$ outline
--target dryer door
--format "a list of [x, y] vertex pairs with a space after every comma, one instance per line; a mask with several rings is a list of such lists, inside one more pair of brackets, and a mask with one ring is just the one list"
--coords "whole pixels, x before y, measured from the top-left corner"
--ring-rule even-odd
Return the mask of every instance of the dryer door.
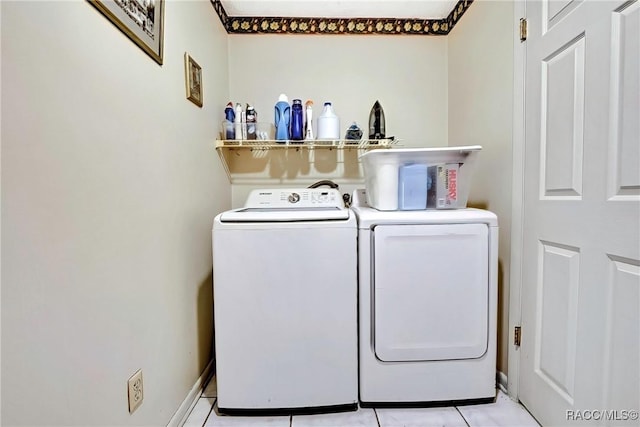
[[444, 225], [383, 225], [375, 227], [373, 235], [374, 255], [373, 281], [374, 307], [374, 346], [377, 357], [383, 361], [427, 361], [480, 358], [486, 353], [488, 342], [488, 302], [489, 298], [488, 259], [489, 245], [488, 226], [484, 224], [448, 224]]

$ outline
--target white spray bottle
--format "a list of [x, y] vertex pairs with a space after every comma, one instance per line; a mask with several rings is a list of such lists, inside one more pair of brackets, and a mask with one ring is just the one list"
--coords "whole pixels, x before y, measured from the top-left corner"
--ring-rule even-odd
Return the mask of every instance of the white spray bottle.
[[[244, 113], [243, 109], [240, 103], [236, 103], [235, 111], [235, 115], [234, 126], [236, 139], [241, 140], [246, 139], [246, 135], [243, 134], [243, 127], [242, 122], [243, 122], [242, 118]], [[246, 133], [246, 127], [245, 130]]]
[[305, 104], [305, 140], [313, 140], [314, 138], [312, 123], [313, 109], [312, 111], [313, 101], [308, 99]]

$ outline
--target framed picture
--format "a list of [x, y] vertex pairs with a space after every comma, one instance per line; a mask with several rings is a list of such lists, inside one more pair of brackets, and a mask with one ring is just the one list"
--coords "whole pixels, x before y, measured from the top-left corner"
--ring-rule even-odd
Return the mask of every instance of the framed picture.
[[163, 32], [164, 0], [86, 0], [106, 16], [109, 20], [158, 63], [162, 66], [163, 60]]
[[186, 91], [187, 98], [200, 107], [202, 107], [203, 103], [202, 74], [201, 68], [193, 58], [187, 53], [185, 53], [185, 69]]

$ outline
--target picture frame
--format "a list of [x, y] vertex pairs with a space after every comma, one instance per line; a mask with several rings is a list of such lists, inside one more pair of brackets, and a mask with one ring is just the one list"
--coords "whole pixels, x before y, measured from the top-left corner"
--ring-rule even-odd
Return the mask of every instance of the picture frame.
[[142, 0], [138, 1], [126, 0], [86, 0], [105, 16], [129, 38], [160, 65], [163, 64], [164, 0]]
[[203, 103], [202, 70], [198, 63], [187, 53], [185, 51], [185, 71], [186, 93], [186, 98], [191, 101], [202, 109]]

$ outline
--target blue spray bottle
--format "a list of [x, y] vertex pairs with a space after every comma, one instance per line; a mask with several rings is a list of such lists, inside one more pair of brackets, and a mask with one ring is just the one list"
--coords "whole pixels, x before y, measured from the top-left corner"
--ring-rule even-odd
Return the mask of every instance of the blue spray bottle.
[[231, 103], [230, 101], [225, 108], [225, 140], [231, 140], [235, 139], [235, 132], [234, 125], [235, 115], [232, 101]]
[[293, 101], [291, 117], [291, 139], [293, 140], [300, 141], [304, 139], [304, 119], [302, 101], [299, 99], [294, 99]]
[[288, 97], [284, 94], [280, 94], [278, 101], [275, 105], [275, 124], [276, 132], [275, 139], [279, 141], [285, 141], [290, 139], [289, 129], [291, 117], [291, 110], [290, 106], [288, 102]]

